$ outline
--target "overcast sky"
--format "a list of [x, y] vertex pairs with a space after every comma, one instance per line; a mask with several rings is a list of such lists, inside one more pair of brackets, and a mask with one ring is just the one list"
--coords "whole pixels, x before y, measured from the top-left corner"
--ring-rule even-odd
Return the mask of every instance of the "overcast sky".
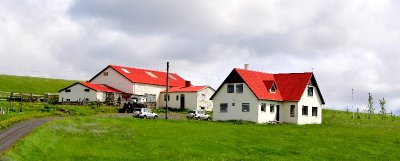
[[[87, 80], [109, 64], [121, 65], [159, 70], [164, 70], [166, 61], [171, 61], [171, 70], [198, 85], [208, 84], [216, 89], [234, 67], [242, 68], [245, 63], [251, 64], [249, 69], [273, 73], [302, 72], [313, 71], [326, 101], [326, 107], [338, 109], [343, 109], [353, 104], [363, 110], [367, 104], [367, 96], [370, 91], [375, 99], [375, 108], [378, 108], [378, 98], [386, 97], [388, 109], [400, 113], [400, 38], [400, 1], [380, 0], [270, 0], [266, 1], [250, 0], [214, 0], [210, 1], [198, 0], [145, 0], [141, 1], [131, 0], [1, 0], [0, 7], [0, 74], [24, 75], [81, 80]], [[354, 89], [354, 100], [352, 104], [351, 89]]]

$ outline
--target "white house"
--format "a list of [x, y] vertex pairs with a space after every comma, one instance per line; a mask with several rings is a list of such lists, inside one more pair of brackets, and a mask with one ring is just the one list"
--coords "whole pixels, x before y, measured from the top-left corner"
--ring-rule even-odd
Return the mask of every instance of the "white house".
[[59, 102], [81, 102], [85, 101], [89, 102], [94, 101], [105, 102], [107, 98], [112, 99], [115, 101], [119, 99], [121, 99], [121, 91], [118, 90], [113, 88], [106, 85], [95, 84], [87, 82], [77, 82], [59, 91]]
[[188, 108], [186, 109], [193, 110], [201, 110], [212, 111], [213, 105], [211, 100], [210, 99], [213, 94], [214, 94], [215, 90], [209, 86], [189, 86], [185, 87], [174, 87], [170, 89], [169, 90], [168, 98], [166, 95], [166, 91], [165, 90], [161, 92], [159, 100], [159, 104], [162, 108], [166, 106], [166, 100], [168, 100], [168, 107], [179, 109]]
[[[121, 91], [125, 93], [125, 98], [127, 94], [133, 96], [131, 97], [139, 98], [138, 102], [152, 102], [156, 103], [159, 96], [160, 92], [166, 89], [166, 80], [167, 74], [165, 72], [143, 69], [113, 65], [109, 65], [99, 73], [90, 80], [91, 83], [100, 84], [105, 84]], [[178, 75], [174, 73], [171, 73], [168, 75], [169, 79], [169, 87], [181, 87], [186, 85], [186, 81]]]
[[213, 102], [213, 120], [245, 120], [260, 123], [266, 123], [272, 121], [277, 121], [298, 124], [320, 124], [322, 121], [322, 110], [321, 106], [325, 103], [313, 73], [296, 73], [274, 74], [235, 68], [220, 86], [211, 98]]

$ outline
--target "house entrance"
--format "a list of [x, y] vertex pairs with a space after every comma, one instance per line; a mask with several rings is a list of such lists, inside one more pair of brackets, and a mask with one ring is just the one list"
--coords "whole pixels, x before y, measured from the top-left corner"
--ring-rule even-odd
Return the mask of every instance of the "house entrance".
[[183, 109], [185, 108], [185, 96], [186, 95], [182, 94], [180, 96], [180, 108]]
[[276, 105], [276, 121], [280, 121], [279, 114], [280, 116], [280, 106], [278, 105]]

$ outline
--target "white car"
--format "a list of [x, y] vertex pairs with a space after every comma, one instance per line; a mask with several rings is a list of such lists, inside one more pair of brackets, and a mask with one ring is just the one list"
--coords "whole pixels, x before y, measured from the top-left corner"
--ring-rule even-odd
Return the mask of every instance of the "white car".
[[206, 114], [204, 111], [194, 110], [190, 110], [192, 111], [188, 111], [187, 118], [188, 119], [195, 119], [202, 120], [206, 120], [210, 121], [211, 119], [210, 115]]
[[145, 108], [134, 108], [133, 111], [134, 111], [133, 113], [133, 117], [143, 118], [148, 119], [146, 118], [151, 118], [155, 119], [159, 117], [158, 116], [157, 114], [152, 112], [151, 109]]

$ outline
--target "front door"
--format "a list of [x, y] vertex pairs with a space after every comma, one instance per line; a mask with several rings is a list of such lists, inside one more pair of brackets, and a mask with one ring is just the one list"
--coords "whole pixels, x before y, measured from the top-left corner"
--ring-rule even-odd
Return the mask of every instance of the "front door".
[[181, 94], [180, 99], [180, 108], [183, 109], [185, 108], [185, 95], [183, 94]]
[[276, 105], [276, 112], [277, 110], [276, 115], [276, 121], [280, 121], [279, 114], [280, 116], [279, 112], [280, 114], [280, 106], [278, 105]]

